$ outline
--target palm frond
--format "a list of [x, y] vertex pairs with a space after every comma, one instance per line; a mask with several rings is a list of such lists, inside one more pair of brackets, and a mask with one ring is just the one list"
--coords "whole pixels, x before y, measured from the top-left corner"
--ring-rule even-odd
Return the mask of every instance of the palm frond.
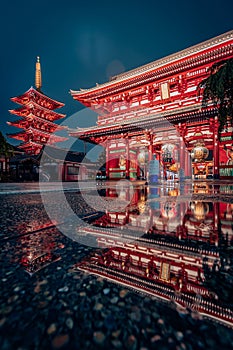
[[197, 91], [199, 96], [203, 88], [202, 95], [202, 104], [205, 108], [209, 101], [212, 101], [218, 108], [219, 128], [219, 132], [223, 130], [224, 127], [229, 120], [233, 123], [233, 58], [229, 59], [218, 62], [210, 67], [209, 72], [209, 76], [199, 83]]

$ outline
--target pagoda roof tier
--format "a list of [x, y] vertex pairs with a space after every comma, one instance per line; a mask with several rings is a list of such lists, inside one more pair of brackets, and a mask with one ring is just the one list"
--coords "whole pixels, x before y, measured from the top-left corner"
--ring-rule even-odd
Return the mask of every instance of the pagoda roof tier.
[[20, 144], [18, 147], [21, 149], [22, 149], [26, 152], [28, 152], [39, 153], [34, 151], [40, 151], [43, 147], [43, 145], [39, 143], [32, 141], [28, 141], [28, 142]]
[[23, 119], [18, 119], [20, 120], [17, 120], [13, 122], [7, 121], [7, 124], [11, 126], [14, 126], [15, 127], [24, 129], [28, 127], [27, 126], [28, 122], [27, 121]]
[[78, 91], [70, 90], [71, 95], [77, 100], [88, 106], [91, 103], [96, 103], [99, 98], [108, 98], [113, 95], [122, 91], [129, 90], [151, 82], [181, 73], [181, 72], [193, 69], [202, 65], [206, 65], [228, 58], [233, 57], [233, 30], [221, 35], [176, 53], [129, 71], [115, 76], [108, 82], [101, 84], [97, 84], [93, 87], [88, 89], [81, 89]]
[[8, 137], [23, 141], [25, 141], [25, 139], [27, 135], [26, 131], [23, 131], [21, 132], [9, 134], [7, 134]]
[[15, 121], [12, 122], [10, 121], [7, 122], [8, 125], [20, 128], [26, 128], [31, 125], [30, 123], [34, 121], [37, 122], [42, 123], [42, 125], [44, 125], [48, 126], [52, 129], [51, 132], [67, 129], [66, 128], [65, 126], [61, 126], [49, 121], [45, 120], [44, 119], [33, 115], [34, 114], [29, 114], [29, 115], [24, 117], [24, 119], [19, 119]]
[[57, 140], [53, 142], [60, 142], [64, 141], [68, 139], [67, 137], [63, 137], [63, 136], [56, 135], [52, 133], [47, 132], [43, 130], [36, 129], [32, 127], [31, 127], [26, 130], [29, 132], [30, 134], [30, 132], [36, 135], [42, 135], [50, 138], [51, 139], [55, 139]]
[[202, 104], [198, 103], [190, 107], [186, 107], [180, 108], [174, 111], [167, 111], [159, 113], [150, 114], [141, 118], [136, 117], [131, 119], [117, 122], [105, 125], [100, 125], [87, 128], [78, 128], [74, 130], [69, 129], [69, 134], [74, 137], [78, 137], [81, 139], [88, 140], [89, 142], [98, 143], [98, 140], [95, 141], [95, 137], [104, 137], [116, 134], [129, 132], [131, 131], [133, 132], [138, 131], [142, 133], [147, 129], [156, 128], [157, 129], [163, 127], [167, 128], [170, 125], [172, 128], [172, 125], [184, 122], [188, 123], [191, 122], [204, 120], [208, 119], [217, 115], [216, 107], [210, 107], [201, 110], [201, 105]]
[[42, 107], [44, 107], [50, 110], [52, 110], [63, 107], [65, 103], [62, 103], [53, 99], [52, 99], [43, 93], [39, 91], [32, 87], [23, 94], [12, 98], [11, 99], [12, 101], [19, 104], [23, 104], [24, 105], [29, 103], [30, 102], [35, 102]]
[[[58, 113], [46, 108], [39, 105], [35, 102], [34, 101], [30, 101], [29, 103], [22, 106], [16, 109], [9, 110], [10, 113], [13, 114], [23, 117], [27, 116], [30, 114], [35, 115], [41, 118], [42, 119], [52, 121], [61, 119], [65, 117], [67, 115]], [[44, 114], [45, 116], [43, 117], [40, 115]]]
[[24, 131], [12, 134], [9, 134], [6, 136], [20, 140], [24, 140], [25, 141], [28, 137], [28, 135], [44, 136], [44, 137], [48, 138], [48, 143], [61, 142], [66, 141], [68, 138], [61, 136], [56, 135], [51, 133], [40, 130], [30, 127]]
[[43, 122], [44, 124], [52, 127], [52, 126], [56, 127], [56, 130], [63, 130], [67, 127], [66, 126], [62, 126], [58, 124], [56, 124], [48, 120], [35, 115], [31, 113], [31, 114], [28, 115], [24, 117], [26, 120], [30, 120], [32, 119], [39, 122]]

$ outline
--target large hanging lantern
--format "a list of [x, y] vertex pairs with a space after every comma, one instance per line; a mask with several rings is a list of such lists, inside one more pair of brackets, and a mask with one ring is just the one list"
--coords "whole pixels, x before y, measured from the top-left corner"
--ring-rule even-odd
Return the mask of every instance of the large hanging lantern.
[[162, 203], [161, 212], [162, 217], [169, 219], [171, 219], [177, 216], [177, 211], [176, 202], [164, 202], [166, 203]]
[[174, 154], [175, 145], [171, 144], [167, 143], [169, 144], [165, 144], [161, 147], [162, 153], [162, 159], [164, 163], [171, 163], [175, 160], [174, 159], [173, 160], [174, 156], [173, 152]]
[[208, 156], [209, 154], [209, 150], [204, 146], [205, 145], [200, 143], [198, 144], [192, 149], [191, 154], [192, 159], [194, 159], [196, 161], [201, 161], [205, 160]]
[[138, 159], [138, 163], [141, 165], [145, 165], [146, 161], [147, 152], [146, 154], [145, 149], [140, 149], [137, 159]]
[[192, 202], [190, 208], [191, 206], [191, 210], [196, 220], [200, 221], [204, 220], [206, 215], [207, 215], [209, 211], [209, 207], [207, 203], [201, 202]]

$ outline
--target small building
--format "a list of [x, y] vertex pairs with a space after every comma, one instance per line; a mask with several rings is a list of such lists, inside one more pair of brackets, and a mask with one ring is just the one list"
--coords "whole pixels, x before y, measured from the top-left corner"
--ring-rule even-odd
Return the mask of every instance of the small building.
[[56, 181], [82, 181], [87, 180], [90, 174], [86, 171], [95, 166], [88, 160], [83, 162], [85, 155], [83, 152], [75, 152], [48, 146], [46, 146], [38, 155], [20, 154], [14, 155], [9, 161], [9, 175], [11, 181], [42, 181], [49, 182]]
[[12, 181], [38, 181], [39, 179], [39, 168], [40, 160], [39, 162], [40, 155], [29, 155], [24, 153], [24, 154], [20, 153], [22, 154], [17, 154], [10, 158], [9, 163], [9, 179]]
[[2, 182], [8, 181], [9, 177], [9, 173], [10, 159], [12, 156], [18, 153], [20, 153], [17, 148], [9, 144], [5, 139], [5, 138], [1, 132], [0, 133], [0, 181], [4, 181]]
[[9, 166], [9, 156], [4, 155], [6, 154], [0, 153], [0, 180], [2, 180], [2, 179], [7, 172], [8, 174]]
[[85, 155], [83, 152], [79, 152], [69, 151], [54, 147], [46, 146], [41, 153], [40, 158], [40, 179], [46, 181], [83, 181], [88, 179], [87, 166], [88, 170], [93, 164], [88, 160], [83, 161]]
[[0, 153], [0, 181], [4, 181], [7, 177], [7, 175], [9, 171], [9, 156], [4, 155], [6, 154]]

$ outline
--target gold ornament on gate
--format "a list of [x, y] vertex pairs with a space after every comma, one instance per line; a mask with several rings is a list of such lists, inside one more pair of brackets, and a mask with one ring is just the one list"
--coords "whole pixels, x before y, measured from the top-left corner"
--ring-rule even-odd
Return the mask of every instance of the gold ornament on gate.
[[121, 170], [125, 170], [126, 166], [126, 160], [124, 156], [125, 155], [121, 155], [119, 161], [119, 166]]
[[197, 143], [195, 147], [193, 148], [191, 152], [191, 156], [195, 161], [199, 161], [199, 162], [204, 160], [208, 157], [209, 153], [209, 150], [205, 147], [204, 143], [200, 143], [202, 142], [198, 143]]

